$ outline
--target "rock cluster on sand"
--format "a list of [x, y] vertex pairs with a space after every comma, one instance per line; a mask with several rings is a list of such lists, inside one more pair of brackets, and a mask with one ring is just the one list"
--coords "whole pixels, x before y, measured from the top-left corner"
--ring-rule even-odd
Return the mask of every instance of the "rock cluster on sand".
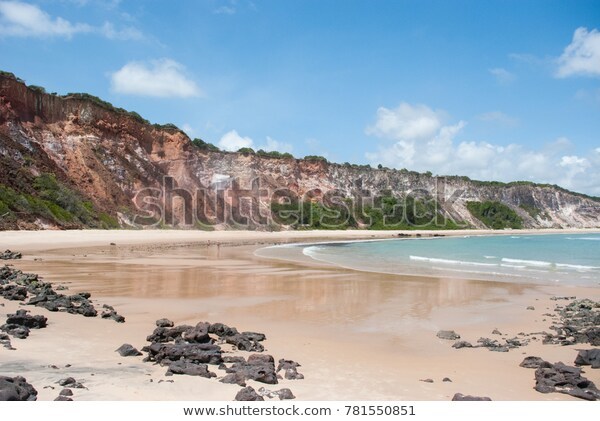
[[[25, 273], [6, 265], [0, 268], [0, 295], [9, 300], [24, 301], [29, 297], [28, 305], [33, 305], [44, 308], [52, 312], [63, 311], [73, 314], [78, 314], [88, 317], [96, 317], [98, 312], [90, 300], [91, 295], [86, 292], [82, 292], [71, 295], [65, 295], [57, 292], [60, 288], [54, 289], [50, 283], [44, 282], [35, 274]], [[109, 318], [122, 323], [126, 320], [121, 316], [110, 306], [105, 305], [105, 310], [102, 314], [102, 318]]]
[[553, 364], [546, 361], [538, 357], [526, 357], [520, 366], [523, 367], [535, 369], [535, 390], [542, 393], [550, 393], [554, 392], [567, 394], [579, 398], [587, 400], [600, 400], [600, 392], [597, 388], [594, 383], [581, 375], [582, 372], [580, 368], [566, 365], [561, 362]]
[[0, 330], [19, 339], [26, 339], [29, 335], [31, 329], [36, 329], [45, 328], [47, 325], [47, 317], [40, 315], [32, 316], [28, 314], [28, 311], [21, 309], [14, 314], [9, 314], [7, 318], [6, 323], [0, 326]]
[[[277, 373], [282, 372], [286, 380], [304, 379], [304, 375], [298, 372], [299, 363], [281, 358], [276, 369], [274, 359], [271, 355], [261, 354], [264, 350], [262, 343], [266, 338], [265, 334], [254, 332], [241, 332], [222, 323], [199, 322], [195, 326], [185, 325], [176, 326], [173, 322], [167, 319], [156, 320], [156, 329], [146, 338], [151, 344], [141, 349], [148, 354], [144, 361], [151, 361], [167, 367], [166, 375], [189, 375], [210, 378], [217, 377], [217, 374], [209, 370], [210, 364], [224, 371], [225, 375], [218, 380], [223, 383], [234, 384], [244, 387], [237, 395], [235, 400], [263, 400], [265, 399], [245, 383], [250, 380], [267, 384], [277, 384], [282, 377]], [[231, 344], [236, 351], [255, 352], [246, 358], [239, 355], [224, 355], [221, 344]], [[282, 389], [275, 392], [268, 391], [264, 396], [292, 399], [293, 395], [289, 389]], [[120, 347], [128, 350], [128, 343]]]
[[26, 381], [26, 379], [20, 376], [12, 377], [0, 376], [0, 401], [35, 401], [38, 393], [34, 387]]
[[22, 258], [22, 254], [18, 252], [12, 252], [12, 251], [7, 249], [7, 250], [1, 253], [0, 254], [0, 260], [11, 260], [20, 259]]
[[556, 334], [547, 334], [543, 341], [546, 344], [551, 344], [570, 345], [578, 343], [588, 343], [594, 346], [600, 346], [600, 302], [595, 302], [588, 299], [582, 299], [573, 301], [563, 308], [562, 306], [557, 306], [555, 310], [560, 315], [560, 321], [549, 328], [556, 332]]

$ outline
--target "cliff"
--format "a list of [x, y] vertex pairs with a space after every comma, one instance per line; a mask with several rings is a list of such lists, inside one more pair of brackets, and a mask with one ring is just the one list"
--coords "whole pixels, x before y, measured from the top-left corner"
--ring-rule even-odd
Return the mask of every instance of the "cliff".
[[434, 177], [404, 170], [374, 169], [368, 167], [332, 164], [325, 161], [267, 157], [250, 154], [215, 152], [195, 146], [185, 133], [173, 126], [152, 125], [136, 114], [115, 107], [89, 95], [76, 94], [63, 96], [48, 94], [38, 87], [29, 87], [10, 74], [2, 73], [0, 77], [0, 222], [0, 228], [52, 228], [138, 226], [169, 226], [213, 228], [243, 227], [255, 229], [278, 229], [277, 218], [273, 221], [270, 214], [273, 203], [291, 206], [298, 203], [329, 204], [335, 210], [345, 206], [353, 214], [351, 226], [363, 227], [368, 225], [368, 218], [381, 204], [381, 197], [418, 198], [417, 203], [434, 203], [436, 215], [450, 219], [460, 226], [485, 227], [467, 208], [467, 202], [499, 202], [509, 207], [521, 218], [523, 227], [600, 227], [600, 203], [598, 199], [567, 191], [559, 187], [526, 183], [489, 183], [473, 181], [463, 177]]

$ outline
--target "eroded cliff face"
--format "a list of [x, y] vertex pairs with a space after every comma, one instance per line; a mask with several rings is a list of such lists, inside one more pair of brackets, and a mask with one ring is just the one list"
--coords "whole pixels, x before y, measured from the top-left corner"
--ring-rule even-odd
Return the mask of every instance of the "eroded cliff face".
[[[394, 195], [419, 194], [437, 198], [446, 215], [474, 227], [484, 227], [481, 222], [471, 216], [465, 205], [469, 201], [497, 200], [509, 206], [522, 217], [525, 227], [600, 227], [600, 205], [598, 201], [557, 188], [528, 185], [495, 186], [482, 184], [458, 177], [438, 178], [406, 171], [368, 169], [307, 160], [279, 159], [233, 153], [211, 152], [197, 148], [183, 132], [171, 127], [152, 125], [130, 114], [84, 98], [49, 95], [30, 88], [12, 77], [0, 76], [0, 183], [19, 191], [29, 192], [31, 178], [43, 173], [54, 173], [57, 179], [93, 203], [95, 207], [118, 219], [121, 225], [165, 223], [192, 227], [205, 219], [222, 229], [234, 224], [225, 215], [229, 212], [245, 215], [254, 212], [263, 216], [277, 195], [303, 197], [318, 201], [325, 196], [360, 197], [366, 202], [383, 191], [391, 191]], [[12, 225], [24, 228], [47, 227], [49, 222], [23, 217]], [[521, 205], [539, 210], [534, 216], [524, 210]], [[250, 222], [256, 229], [261, 221]]]

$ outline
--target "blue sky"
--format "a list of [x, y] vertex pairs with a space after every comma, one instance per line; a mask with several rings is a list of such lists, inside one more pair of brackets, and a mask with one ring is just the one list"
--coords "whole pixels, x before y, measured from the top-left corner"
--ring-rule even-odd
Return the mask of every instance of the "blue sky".
[[191, 135], [233, 150], [241, 146], [291, 151], [294, 155], [321, 154], [336, 162], [366, 163], [442, 174], [458, 174], [480, 179], [523, 180], [554, 183], [589, 194], [600, 195], [600, 5], [595, 1], [329, 1], [192, 0], [188, 1], [0, 0], [0, 68], [55, 93], [88, 92], [159, 123], [174, 123]]

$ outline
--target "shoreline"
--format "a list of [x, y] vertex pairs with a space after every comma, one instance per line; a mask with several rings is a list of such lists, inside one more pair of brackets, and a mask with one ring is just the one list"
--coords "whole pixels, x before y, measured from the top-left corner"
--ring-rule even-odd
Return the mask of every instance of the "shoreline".
[[[141, 362], [141, 357], [121, 357], [113, 351], [126, 341], [141, 350], [157, 319], [166, 317], [178, 324], [194, 325], [199, 321], [221, 322], [239, 329], [266, 333], [266, 353], [300, 362], [304, 380], [283, 381], [274, 387], [251, 381], [253, 388], [289, 387], [299, 400], [449, 400], [455, 393], [488, 396], [495, 400], [575, 400], [563, 394], [541, 394], [533, 389], [533, 371], [517, 366], [527, 354], [572, 364], [577, 349], [590, 346], [543, 346], [540, 340], [503, 354], [482, 348], [453, 350], [452, 343], [435, 337], [438, 330], [451, 329], [473, 343], [481, 336], [490, 336], [493, 329], [498, 329], [506, 336], [547, 330], [552, 320], [544, 315], [557, 304], [550, 299], [557, 294], [600, 300], [600, 290], [593, 288], [507, 284], [499, 282], [370, 274], [308, 262], [273, 261], [252, 254], [266, 242], [349, 237], [348, 232], [301, 232], [240, 234], [159, 232], [150, 235], [134, 231], [43, 233], [0, 235], [0, 247], [26, 252], [22, 260], [5, 261], [26, 272], [39, 273], [47, 281], [68, 286], [72, 292], [91, 291], [94, 302], [111, 304], [127, 319], [125, 324], [47, 311], [36, 307], [24, 306], [34, 314], [45, 314], [49, 320], [48, 328], [33, 331], [27, 340], [12, 340], [17, 351], [0, 350], [4, 363], [0, 365], [0, 375], [23, 375], [36, 386], [42, 400], [54, 399], [59, 390], [43, 389], [68, 374], [82, 381], [89, 390], [76, 390], [74, 400], [232, 400], [240, 387], [189, 376], [164, 377], [166, 368]], [[587, 368], [585, 376], [600, 385], [600, 372]], [[17, 303], [3, 300], [2, 314], [19, 308]], [[20, 238], [15, 245], [6, 240]], [[452, 378], [452, 382], [441, 382], [444, 377]]]

